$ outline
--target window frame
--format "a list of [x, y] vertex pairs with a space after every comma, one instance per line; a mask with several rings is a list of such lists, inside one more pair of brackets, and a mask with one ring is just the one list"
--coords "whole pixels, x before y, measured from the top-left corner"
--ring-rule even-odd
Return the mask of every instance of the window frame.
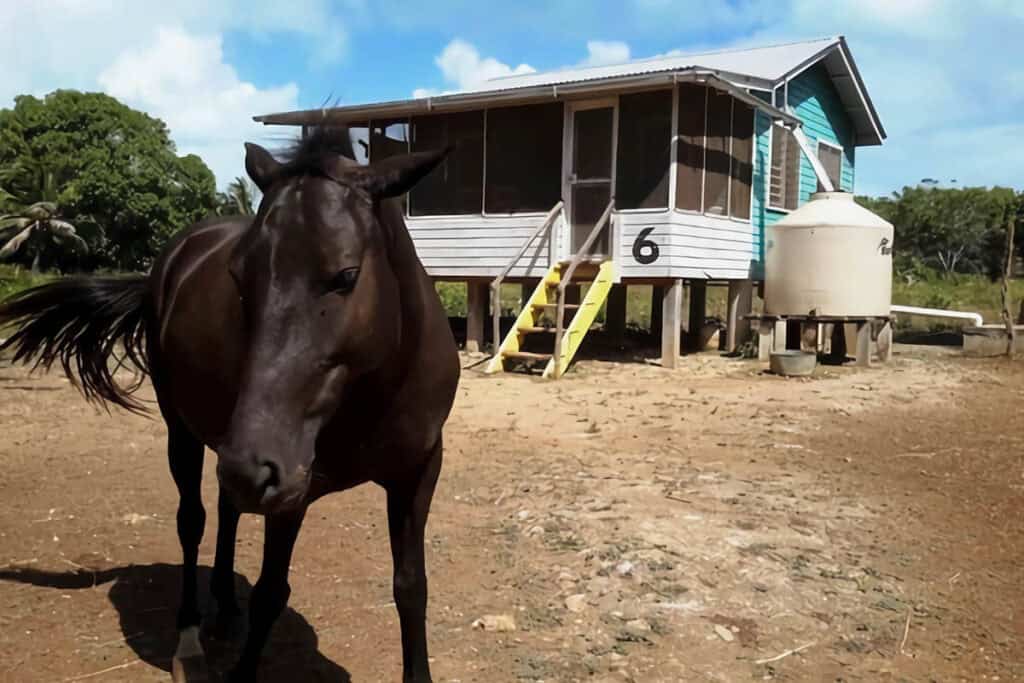
[[[546, 216], [551, 207], [542, 210], [514, 212], [488, 212], [486, 208], [487, 202], [487, 163], [488, 159], [487, 150], [489, 123], [489, 114], [492, 109], [501, 109], [552, 104], [546, 100], [505, 104], [501, 106], [484, 108], [484, 116], [483, 189], [483, 196], [480, 217], [509, 218], [517, 218], [521, 217], [530, 218]], [[562, 106], [562, 132], [561, 136], [562, 162], [559, 166], [561, 177], [559, 184], [560, 194], [560, 200], [564, 201], [565, 176], [565, 142], [567, 138], [565, 113], [572, 101], [560, 98], [554, 101]], [[465, 216], [469, 214], [455, 214], [459, 216]], [[617, 105], [616, 107], [616, 122], [617, 120]]]
[[777, 128], [789, 133], [795, 144], [795, 138], [792, 138], [792, 132], [780, 124], [772, 122], [769, 127], [768, 154], [766, 172], [765, 195], [764, 201], [767, 210], [787, 214], [799, 208], [801, 204], [801, 190], [800, 185], [802, 176], [803, 158], [803, 151], [796, 145], [799, 154], [798, 159], [796, 176], [797, 180], [797, 193], [796, 206], [791, 209], [784, 206], [777, 206], [772, 204], [772, 194], [771, 171], [774, 161], [774, 138]]
[[[746, 218], [732, 217], [731, 212], [731, 198], [733, 138], [732, 125], [737, 98], [731, 96], [729, 145], [730, 167], [727, 186], [727, 210], [725, 214], [710, 213], [705, 210], [707, 172], [708, 103], [712, 86], [704, 84], [705, 92], [703, 139], [701, 147], [704, 156], [701, 165], [701, 206], [699, 210], [681, 208], [677, 206], [676, 182], [677, 174], [679, 134], [678, 121], [680, 99], [678, 83], [674, 89], [673, 133], [672, 142], [672, 179], [670, 183], [670, 211], [676, 213], [689, 216], [700, 216], [742, 224], [752, 224], [754, 216], [754, 178], [758, 170], [756, 163], [757, 137], [757, 107], [751, 107], [752, 130], [751, 157], [750, 162], [752, 169], [750, 188], [750, 215]], [[769, 157], [771, 151], [769, 138]]]
[[[471, 108], [439, 112], [429, 112], [420, 116], [448, 116], [477, 111], [481, 111], [483, 120], [481, 141], [482, 145], [481, 164], [482, 163], [480, 213], [461, 213], [447, 214], [411, 215], [412, 198], [410, 189], [409, 199], [405, 207], [405, 218], [418, 221], [446, 220], [464, 218], [478, 218], [487, 216], [484, 211], [486, 184], [486, 156], [487, 109], [480, 110]], [[409, 149], [412, 153], [412, 121], [415, 116], [408, 116], [409, 132]]]
[[669, 132], [669, 167], [667, 177], [668, 187], [666, 205], [659, 207], [644, 207], [621, 209], [616, 205], [615, 212], [629, 214], [665, 214], [675, 205], [676, 159], [676, 140], [678, 128], [677, 114], [679, 100], [678, 96], [679, 88], [673, 85], [669, 87], [653, 87], [627, 91], [619, 94], [614, 98], [615, 104], [615, 117], [613, 143], [612, 195], [617, 199], [618, 165], [618, 150], [620, 137], [621, 115], [621, 98], [625, 96], [668, 91], [671, 95], [670, 102], [670, 114], [671, 118]]
[[[839, 153], [839, 169], [838, 176], [834, 181], [834, 191], [840, 192], [844, 191], [842, 187], [843, 161], [845, 154], [845, 149], [841, 144], [822, 139], [818, 139], [816, 149], [819, 161], [822, 161], [820, 152], [823, 146], [834, 150]], [[820, 181], [817, 183], [820, 185]]]

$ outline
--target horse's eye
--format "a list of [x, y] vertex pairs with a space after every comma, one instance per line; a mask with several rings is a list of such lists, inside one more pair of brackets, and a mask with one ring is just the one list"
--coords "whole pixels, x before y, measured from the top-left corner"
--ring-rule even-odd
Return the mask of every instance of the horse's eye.
[[333, 277], [328, 286], [329, 291], [341, 293], [349, 293], [354, 289], [359, 275], [359, 267], [352, 267], [341, 270], [338, 274]]

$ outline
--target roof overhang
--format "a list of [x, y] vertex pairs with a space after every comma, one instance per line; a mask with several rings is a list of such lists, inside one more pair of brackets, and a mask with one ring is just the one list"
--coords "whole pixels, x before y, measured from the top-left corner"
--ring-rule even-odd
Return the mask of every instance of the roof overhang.
[[881, 145], [887, 136], [879, 116], [869, 95], [844, 37], [839, 35], [834, 42], [788, 72], [775, 86], [792, 79], [820, 62], [824, 66], [838, 93], [843, 106], [850, 116], [855, 128], [855, 145], [860, 146], [874, 146]]
[[650, 88], [684, 82], [700, 82], [722, 90], [726, 90], [738, 98], [764, 111], [775, 119], [798, 125], [796, 118], [750, 94], [747, 90], [770, 92], [774, 84], [770, 81], [732, 73], [696, 68], [688, 68], [679, 70], [614, 77], [597, 80], [468, 93], [455, 93], [424, 98], [358, 105], [286, 112], [255, 116], [253, 120], [268, 125], [338, 125], [375, 119], [401, 117], [464, 110], [479, 107], [544, 101], [569, 96], [597, 95], [611, 91]]
[[827, 41], [820, 41], [823, 47], [777, 78], [770, 79], [695, 65], [683, 66], [678, 62], [670, 69], [612, 75], [600, 78], [500, 88], [501, 79], [495, 79], [493, 89], [445, 94], [430, 97], [368, 104], [274, 113], [254, 117], [255, 121], [268, 125], [287, 125], [304, 126], [364, 123], [370, 119], [385, 119], [497, 106], [543, 102], [565, 97], [578, 97], [665, 86], [681, 82], [702, 82], [728, 92], [764, 112], [777, 121], [796, 126], [801, 124], [794, 116], [764, 102], [750, 91], [770, 92], [819, 63], [823, 64], [854, 126], [856, 146], [882, 145], [886, 134], [844, 38], [838, 36]]

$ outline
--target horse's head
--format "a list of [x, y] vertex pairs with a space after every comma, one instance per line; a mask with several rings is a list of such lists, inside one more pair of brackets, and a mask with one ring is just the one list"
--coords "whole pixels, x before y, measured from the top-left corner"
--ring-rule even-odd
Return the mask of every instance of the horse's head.
[[278, 161], [261, 147], [247, 144], [246, 171], [264, 194], [256, 215], [231, 255], [230, 273], [236, 284], [244, 319], [246, 346], [237, 400], [227, 433], [218, 448], [220, 480], [242, 510], [271, 512], [297, 503], [308, 490], [317, 437], [353, 383], [384, 366], [397, 351], [402, 325], [397, 277], [392, 269], [391, 248], [399, 227], [382, 222], [379, 201], [403, 194], [440, 162], [444, 152], [412, 154], [361, 167], [349, 158], [351, 150], [346, 131], [343, 138], [331, 133], [318, 133], [299, 144], [288, 161]]

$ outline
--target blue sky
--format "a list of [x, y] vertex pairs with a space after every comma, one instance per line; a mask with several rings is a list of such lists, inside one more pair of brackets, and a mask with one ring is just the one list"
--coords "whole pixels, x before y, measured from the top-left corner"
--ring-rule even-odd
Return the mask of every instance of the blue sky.
[[9, 40], [0, 56], [0, 106], [9, 106], [17, 93], [42, 94], [63, 87], [104, 91], [167, 121], [181, 152], [197, 152], [212, 166], [221, 185], [242, 172], [242, 142], [249, 139], [273, 145], [284, 132], [252, 124], [251, 115], [333, 102], [352, 103], [410, 97], [415, 92], [450, 90], [515, 70], [542, 70], [585, 62], [611, 62], [668, 52], [776, 43], [845, 34], [890, 137], [883, 147], [858, 149], [857, 192], [881, 194], [929, 177], [964, 185], [1024, 185], [1024, 1], [1020, 0], [753, 0], [549, 0], [542, 2], [347, 0], [165, 0], [158, 2], [131, 0], [0, 0], [0, 28]]

